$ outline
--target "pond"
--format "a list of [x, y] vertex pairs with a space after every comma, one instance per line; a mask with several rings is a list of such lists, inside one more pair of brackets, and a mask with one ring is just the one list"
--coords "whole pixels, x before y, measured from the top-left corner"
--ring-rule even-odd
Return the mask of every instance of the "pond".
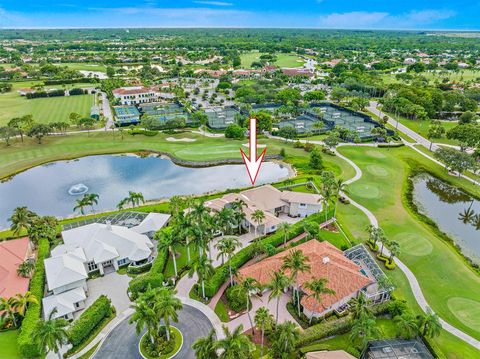
[[[26, 206], [40, 215], [53, 215], [59, 217], [72, 216], [76, 201], [85, 193], [95, 193], [99, 195], [98, 211], [116, 208], [119, 201], [128, 195], [129, 191], [142, 192], [146, 200], [166, 198], [176, 195], [200, 194], [212, 191], [246, 187], [251, 185], [244, 165], [227, 165], [205, 168], [189, 168], [176, 165], [168, 159], [152, 156], [143, 158], [132, 155], [103, 155], [80, 158], [76, 160], [54, 162], [27, 170], [0, 184], [0, 228], [9, 227], [8, 219], [16, 207]], [[277, 163], [267, 162], [262, 165], [256, 185], [274, 182], [286, 177], [290, 174], [288, 168]]]
[[419, 208], [420, 212], [435, 221], [440, 229], [448, 235], [462, 248], [462, 252], [476, 262], [480, 264], [480, 202], [457, 188], [427, 174], [423, 174], [413, 178], [414, 188], [414, 201]]

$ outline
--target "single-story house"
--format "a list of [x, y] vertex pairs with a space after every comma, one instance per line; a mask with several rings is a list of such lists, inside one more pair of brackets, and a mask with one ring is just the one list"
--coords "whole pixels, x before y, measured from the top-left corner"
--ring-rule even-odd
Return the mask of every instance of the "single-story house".
[[[322, 317], [332, 311], [336, 310], [344, 305], [353, 298], [357, 297], [361, 291], [375, 282], [365, 274], [361, 267], [346, 257], [342, 251], [338, 249], [327, 241], [322, 242], [312, 239], [293, 248], [284, 251], [253, 264], [244, 267], [239, 270], [237, 278], [253, 278], [263, 285], [267, 285], [271, 280], [273, 273], [281, 271], [284, 260], [292, 251], [300, 250], [308, 258], [307, 262], [311, 268], [309, 272], [299, 273], [297, 280], [304, 295], [301, 300], [304, 313], [307, 317]], [[334, 290], [334, 294], [324, 294], [320, 302], [310, 296], [311, 292], [304, 286], [307, 281], [324, 277], [327, 281], [326, 287]], [[284, 273], [289, 274], [288, 269]]]
[[[228, 194], [222, 197], [205, 202], [205, 205], [213, 210], [219, 211], [225, 207], [229, 207], [233, 202], [241, 200], [245, 203], [243, 210], [245, 214], [245, 219], [243, 225], [244, 228], [250, 231], [256, 228], [258, 233], [268, 234], [276, 231], [280, 223], [285, 222], [279, 218], [279, 214], [286, 214], [292, 217], [305, 217], [322, 211], [321, 195], [288, 191], [281, 191], [270, 185], [265, 185], [237, 193]], [[262, 221], [257, 222], [252, 219], [252, 215], [256, 210], [260, 210], [264, 213], [265, 217]]]
[[30, 279], [19, 276], [17, 272], [18, 267], [25, 261], [34, 259], [32, 248], [28, 237], [17, 239], [4, 241], [0, 242], [0, 298], [4, 298], [7, 299], [16, 295], [17, 294], [23, 294], [28, 291]]
[[68, 320], [73, 320], [73, 313], [84, 308], [85, 308], [86, 292], [82, 287], [78, 287], [60, 294], [46, 297], [43, 300], [43, 310], [44, 318], [48, 318], [50, 317], [53, 319], [61, 317]]

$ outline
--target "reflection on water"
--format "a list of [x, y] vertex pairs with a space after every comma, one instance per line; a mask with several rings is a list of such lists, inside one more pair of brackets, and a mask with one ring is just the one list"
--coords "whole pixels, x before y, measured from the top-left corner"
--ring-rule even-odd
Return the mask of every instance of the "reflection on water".
[[[128, 195], [128, 191], [142, 192], [146, 199], [157, 199], [180, 195], [198, 194], [213, 191], [250, 186], [250, 182], [244, 165], [229, 165], [206, 168], [188, 168], [177, 166], [169, 160], [157, 157], [118, 156], [107, 155], [87, 157], [71, 161], [60, 161], [33, 168], [15, 176], [8, 181], [0, 184], [0, 228], [8, 226], [8, 219], [15, 207], [25, 206], [41, 215], [51, 215], [63, 217], [71, 215], [77, 197], [68, 194], [72, 187], [81, 184], [88, 188], [88, 192], [99, 194], [98, 209], [114, 209], [120, 200]], [[267, 162], [262, 165], [256, 184], [263, 184], [273, 182], [288, 176], [288, 169], [278, 164]]]
[[429, 175], [424, 174], [414, 177], [414, 200], [421, 212], [436, 222], [439, 228], [450, 236], [462, 249], [465, 254], [470, 257], [474, 257], [477, 262], [480, 262], [480, 201], [473, 198], [464, 192], [453, 186]]

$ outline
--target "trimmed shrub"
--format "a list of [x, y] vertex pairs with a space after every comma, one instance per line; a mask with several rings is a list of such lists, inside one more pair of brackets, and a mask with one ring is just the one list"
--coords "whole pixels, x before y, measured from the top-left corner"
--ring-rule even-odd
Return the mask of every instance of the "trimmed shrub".
[[87, 308], [73, 324], [69, 331], [69, 341], [75, 346], [80, 344], [84, 340], [89, 337], [90, 334], [103, 319], [110, 316], [112, 313], [112, 307], [110, 299], [104, 295], [101, 295], [91, 306]]
[[18, 347], [22, 357], [27, 358], [37, 357], [41, 355], [41, 351], [37, 344], [32, 339], [36, 326], [41, 317], [41, 304], [44, 293], [45, 279], [44, 259], [48, 256], [50, 250], [50, 246], [47, 239], [41, 239], [39, 242], [37, 260], [35, 266], [35, 271], [30, 282], [30, 291], [38, 300], [39, 304], [30, 304], [27, 309], [25, 314], [17, 341]]
[[238, 285], [233, 285], [235, 286], [229, 287], [226, 291], [226, 297], [228, 301], [229, 307], [233, 310], [238, 313], [241, 312], [246, 309], [247, 294], [246, 290], [242, 287]]
[[162, 287], [164, 278], [162, 274], [153, 273], [149, 272], [138, 276], [130, 281], [128, 290], [130, 298], [133, 300], [135, 300], [150, 287], [155, 288]]
[[151, 268], [152, 264], [153, 263], [146, 263], [146, 264], [138, 266], [128, 266], [127, 269], [127, 273], [132, 274], [141, 274], [146, 272]]
[[383, 255], [379, 253], [376, 257], [381, 261], [384, 262], [385, 267], [390, 270], [393, 270], [396, 266], [396, 264], [394, 260], [393, 259], [391, 263], [390, 260], [390, 258]]
[[81, 95], [86, 94], [86, 91], [80, 88], [71, 88], [73, 89], [69, 90], [69, 95], [73, 96], [76, 95]]
[[400, 143], [381, 143], [377, 144], [377, 147], [380, 148], [392, 148], [403, 147], [404, 145], [404, 143], [402, 142]]

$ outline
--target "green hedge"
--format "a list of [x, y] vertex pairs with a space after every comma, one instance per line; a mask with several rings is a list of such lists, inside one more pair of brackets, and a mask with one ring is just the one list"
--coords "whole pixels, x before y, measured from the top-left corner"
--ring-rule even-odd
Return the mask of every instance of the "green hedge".
[[238, 285], [230, 287], [226, 290], [226, 299], [227, 297], [229, 307], [235, 312], [239, 313], [247, 309], [246, 302], [247, 304], [247, 291], [242, 287]]
[[163, 273], [167, 263], [168, 257], [168, 251], [164, 250], [158, 253], [151, 266], [149, 272], [140, 275], [130, 281], [128, 291], [129, 295], [132, 300], [136, 300], [138, 298], [139, 294], [145, 292], [149, 286], [153, 288], [162, 286], [164, 279]]
[[37, 299], [39, 303], [37, 304], [30, 304], [27, 309], [25, 314], [17, 341], [18, 347], [22, 357], [27, 358], [37, 357], [41, 355], [41, 350], [37, 344], [32, 339], [36, 326], [41, 317], [41, 304], [45, 288], [45, 275], [44, 260], [48, 255], [50, 250], [50, 246], [47, 239], [41, 239], [38, 248], [38, 253], [35, 267], [35, 271], [30, 282], [30, 291]]
[[110, 299], [106, 295], [101, 295], [91, 306], [87, 308], [73, 324], [69, 331], [69, 339], [73, 346], [78, 346], [86, 338], [88, 338], [91, 332], [105, 317], [109, 317], [112, 313], [112, 307]]
[[138, 266], [128, 266], [127, 269], [127, 273], [132, 274], [141, 274], [146, 272], [151, 268], [152, 264], [153, 263], [146, 263], [146, 264]]
[[[207, 297], [213, 297], [217, 292], [223, 283], [225, 283], [229, 276], [228, 261], [216, 268], [214, 273], [210, 279], [205, 282], [205, 293]], [[254, 246], [249, 246], [242, 249], [233, 256], [230, 260], [231, 265], [234, 272], [255, 256], [255, 250]], [[309, 221], [322, 222], [325, 220], [325, 213], [321, 212], [310, 216], [292, 225], [289, 230], [288, 236], [288, 240], [292, 239], [304, 232], [303, 226], [305, 222]], [[270, 246], [277, 247], [284, 243], [284, 236], [283, 231], [278, 231], [271, 235], [261, 237], [257, 240], [265, 247]], [[332, 216], [328, 216], [329, 219]]]

